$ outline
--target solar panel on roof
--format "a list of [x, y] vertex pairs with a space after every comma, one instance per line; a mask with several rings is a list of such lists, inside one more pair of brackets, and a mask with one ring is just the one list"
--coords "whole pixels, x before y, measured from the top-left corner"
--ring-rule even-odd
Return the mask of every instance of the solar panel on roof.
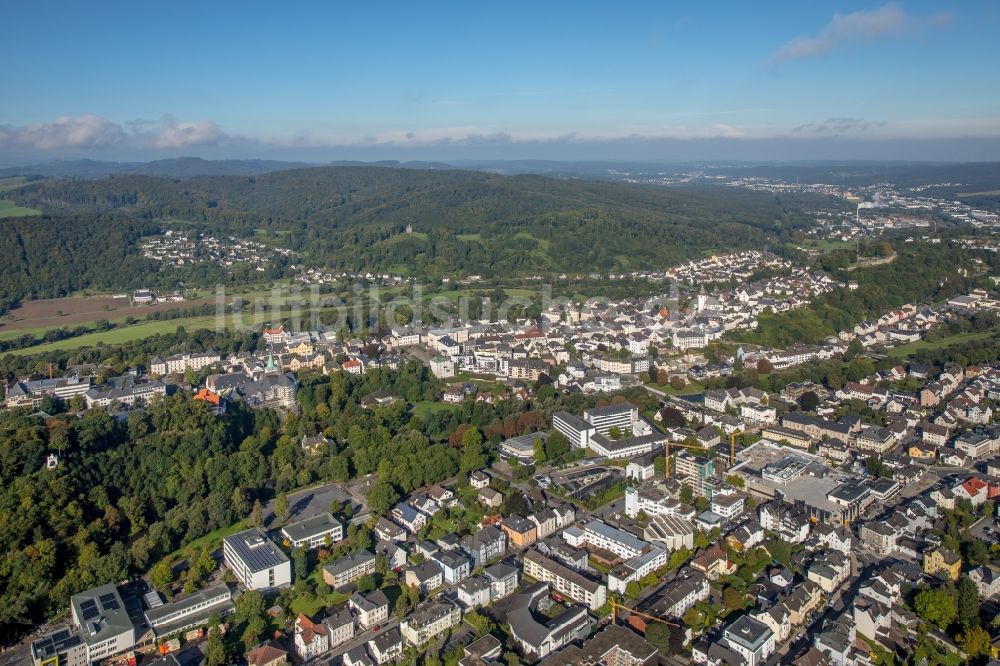
[[99, 616], [99, 612], [95, 603], [91, 598], [81, 603], [81, 609], [84, 621], [89, 621]]
[[119, 606], [114, 594], [107, 593], [100, 596], [100, 602], [103, 609], [107, 611], [112, 610], [118, 610]]

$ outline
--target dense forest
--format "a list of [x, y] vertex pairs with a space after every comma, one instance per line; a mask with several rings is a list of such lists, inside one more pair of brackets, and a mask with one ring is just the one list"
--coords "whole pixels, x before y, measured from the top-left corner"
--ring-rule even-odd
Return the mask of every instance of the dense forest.
[[505, 177], [481, 172], [359, 167], [324, 167], [237, 177], [202, 177], [179, 180], [132, 174], [96, 180], [43, 180], [26, 185], [8, 194], [19, 203], [44, 210], [41, 218], [6, 220], [0, 229], [0, 244], [11, 249], [0, 262], [0, 307], [24, 299], [58, 296], [83, 288], [122, 289], [139, 286], [206, 286], [220, 282], [264, 280], [288, 274], [287, 262], [274, 261], [265, 276], [203, 264], [157, 273], [159, 266], [138, 256], [137, 241], [169, 225], [193, 225], [193, 229], [222, 236], [253, 237], [296, 251], [295, 261], [314, 267], [400, 273], [423, 279], [452, 275], [519, 276], [542, 273], [644, 269], [660, 269], [704, 252], [767, 246], [798, 238], [797, 231], [811, 224], [803, 199], [717, 187], [671, 189], [526, 176]]

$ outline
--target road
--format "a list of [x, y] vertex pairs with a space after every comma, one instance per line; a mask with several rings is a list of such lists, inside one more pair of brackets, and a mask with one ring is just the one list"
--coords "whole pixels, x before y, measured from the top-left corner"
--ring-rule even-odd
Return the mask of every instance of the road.
[[862, 567], [857, 557], [851, 552], [850, 556], [852, 576], [831, 595], [827, 602], [815, 616], [812, 622], [797, 629], [797, 631], [776, 650], [766, 662], [764, 666], [775, 666], [786, 663], [787, 654], [794, 654], [806, 648], [812, 641], [814, 635], [820, 631], [826, 619], [835, 617], [842, 612], [844, 597], [853, 598], [862, 580], [866, 578], [871, 572], [871, 566]]

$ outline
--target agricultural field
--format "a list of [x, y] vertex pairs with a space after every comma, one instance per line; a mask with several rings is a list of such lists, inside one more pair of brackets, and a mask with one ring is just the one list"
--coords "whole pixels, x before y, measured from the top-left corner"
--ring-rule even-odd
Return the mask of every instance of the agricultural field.
[[147, 314], [201, 306], [214, 303], [214, 297], [206, 297], [174, 303], [167, 303], [151, 305], [131, 306], [128, 299], [118, 299], [107, 296], [86, 297], [73, 296], [64, 298], [27, 301], [0, 318], [0, 339], [10, 338], [29, 333], [38, 335], [50, 329], [89, 324], [104, 319], [111, 321], [121, 320], [129, 316], [143, 319]]

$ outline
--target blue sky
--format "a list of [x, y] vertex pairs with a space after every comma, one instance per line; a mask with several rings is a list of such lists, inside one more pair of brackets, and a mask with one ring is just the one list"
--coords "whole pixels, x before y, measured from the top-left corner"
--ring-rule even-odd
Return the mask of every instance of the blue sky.
[[302, 159], [748, 159], [1000, 159], [1000, 4], [989, 2], [844, 2], [620, 3], [598, 2], [281, 3], [183, 2], [18, 3], [5, 7], [0, 118], [0, 162], [49, 157], [143, 159], [184, 155]]

